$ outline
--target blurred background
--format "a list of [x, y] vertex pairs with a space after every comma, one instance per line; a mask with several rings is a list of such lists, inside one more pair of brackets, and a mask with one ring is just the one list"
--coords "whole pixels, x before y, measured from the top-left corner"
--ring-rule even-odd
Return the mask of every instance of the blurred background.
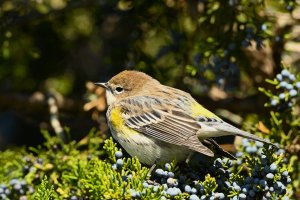
[[107, 81], [110, 77], [125, 69], [133, 69], [143, 71], [154, 77], [163, 83], [190, 92], [202, 104], [228, 121], [237, 125], [241, 125], [242, 119], [255, 115], [265, 116], [269, 112], [263, 105], [268, 100], [263, 93], [258, 92], [258, 87], [270, 87], [263, 81], [267, 78], [272, 78], [281, 71], [283, 65], [296, 72], [300, 71], [300, 42], [300, 9], [296, 0], [202, 0], [195, 1], [181, 0], [146, 1], [114, 0], [1, 0], [0, 5], [0, 148], [4, 149], [12, 145], [33, 145], [40, 144], [42, 140], [40, 129], [47, 129], [53, 133], [61, 131], [58, 127], [70, 127], [71, 137], [77, 139], [84, 137], [92, 127], [99, 127], [104, 133], [107, 129], [105, 122], [105, 103], [103, 90], [95, 88], [91, 82]]

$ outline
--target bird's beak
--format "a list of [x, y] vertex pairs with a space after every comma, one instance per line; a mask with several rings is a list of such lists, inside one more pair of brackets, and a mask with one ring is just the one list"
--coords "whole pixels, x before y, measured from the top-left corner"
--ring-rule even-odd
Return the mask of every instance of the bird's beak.
[[108, 89], [108, 84], [106, 83], [93, 83], [97, 86], [98, 86], [102, 87], [106, 89]]

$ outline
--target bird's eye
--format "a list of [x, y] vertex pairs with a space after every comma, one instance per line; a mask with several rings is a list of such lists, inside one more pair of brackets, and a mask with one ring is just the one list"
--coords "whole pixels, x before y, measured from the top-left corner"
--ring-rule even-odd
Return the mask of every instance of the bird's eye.
[[123, 92], [123, 87], [119, 86], [118, 85], [115, 89], [118, 94], [119, 94]]

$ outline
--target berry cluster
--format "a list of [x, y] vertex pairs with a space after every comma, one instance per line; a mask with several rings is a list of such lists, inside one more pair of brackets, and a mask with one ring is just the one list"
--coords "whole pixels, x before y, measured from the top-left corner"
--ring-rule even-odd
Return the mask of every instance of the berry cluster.
[[33, 194], [34, 192], [34, 188], [33, 190], [32, 186], [27, 185], [26, 181], [22, 179], [23, 180], [21, 180], [14, 178], [12, 179], [11, 179], [8, 185], [2, 184], [0, 186], [0, 198], [1, 200], [10, 199], [14, 199], [27, 200], [27, 194]]
[[274, 83], [275, 84], [277, 89], [280, 89], [281, 93], [278, 95], [274, 95], [271, 99], [270, 105], [274, 106], [278, 106], [282, 108], [292, 107], [294, 99], [299, 95], [300, 89], [300, 81], [297, 81], [297, 80], [294, 74], [290, 73], [287, 69], [283, 69], [280, 74], [276, 74], [276, 79]]
[[8, 189], [6, 185], [2, 184], [0, 186], [0, 199], [3, 199], [4, 200], [8, 198], [8, 197], [11, 193], [10, 189]]
[[[30, 194], [30, 195], [34, 193], [34, 189], [32, 185], [28, 184], [24, 178], [20, 178], [20, 176], [16, 176], [15, 178], [10, 179], [8, 183], [0, 182], [0, 200], [9, 199], [14, 199], [27, 200], [27, 195]], [[33, 166], [39, 164], [43, 161], [41, 160], [43, 159], [37, 158], [32, 162], [29, 158], [25, 156], [26, 157], [23, 157], [24, 164], [23, 162], [22, 172], [20, 173], [27, 174], [31, 172], [36, 172], [36, 168]], [[37, 178], [39, 177], [35, 177], [33, 178]]]
[[[241, 151], [237, 153], [238, 161], [233, 161], [227, 158], [222, 159], [218, 158], [208, 164], [202, 164], [196, 167], [184, 164], [165, 163], [164, 168], [156, 168], [151, 177], [144, 180], [142, 190], [138, 191], [132, 188], [130, 190], [131, 197], [135, 199], [141, 199], [145, 193], [145, 189], [150, 189], [154, 192], [160, 192], [162, 199], [188, 199], [192, 200], [227, 199], [243, 200], [258, 198], [267, 200], [280, 197], [283, 199], [288, 200], [287, 191], [287, 186], [291, 181], [287, 169], [283, 167], [284, 160], [282, 155], [285, 153], [283, 149], [274, 150], [270, 149], [265, 152], [263, 143], [251, 141], [244, 138]], [[115, 151], [116, 163], [111, 164], [113, 169], [120, 171], [124, 164], [122, 151]], [[121, 176], [125, 182], [131, 175]], [[242, 166], [247, 163], [249, 165]], [[238, 170], [244, 168], [244, 170]]]
[[[286, 150], [282, 149], [277, 149], [273, 155], [271, 149], [267, 150], [266, 151], [267, 147], [263, 148], [263, 144], [260, 142], [254, 142], [247, 139], [243, 139], [243, 145], [241, 150], [236, 155], [238, 159], [236, 164], [240, 165], [243, 163], [249, 163], [250, 169], [248, 176], [244, 179], [242, 188], [241, 192], [248, 197], [253, 198], [258, 195], [263, 197], [261, 198], [266, 200], [273, 199], [280, 196], [285, 199], [289, 199], [288, 196], [284, 196], [287, 194], [287, 185], [291, 183], [291, 179], [286, 168], [283, 165], [287, 163], [287, 160], [283, 157]], [[245, 151], [245, 154], [241, 153]]]
[[263, 38], [259, 36], [257, 35], [259, 35], [258, 31], [259, 31], [263, 32], [267, 30], [267, 28], [266, 24], [262, 24], [256, 33], [253, 31], [256, 30], [252, 27], [247, 27], [245, 30], [245, 39], [242, 41], [241, 46], [246, 48], [247, 47], [251, 46], [251, 41], [255, 41], [257, 50], [261, 50], [262, 49], [264, 45], [263, 42]]

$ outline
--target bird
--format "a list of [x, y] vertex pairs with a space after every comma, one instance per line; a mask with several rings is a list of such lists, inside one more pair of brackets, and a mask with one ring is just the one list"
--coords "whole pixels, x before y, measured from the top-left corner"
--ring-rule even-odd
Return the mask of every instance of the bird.
[[195, 153], [203, 155], [207, 157], [215, 157], [217, 152], [221, 155], [234, 159], [235, 157], [220, 147], [214, 139], [216, 137], [230, 135], [239, 136], [272, 145], [272, 143], [266, 140], [235, 127], [224, 121], [219, 117], [205, 108], [200, 104], [187, 92], [168, 86], [162, 84], [157, 80], [142, 72], [131, 70], [125, 70], [112, 77], [107, 83], [96, 82], [95, 85], [105, 88], [106, 92], [106, 100], [108, 107], [106, 116], [109, 128], [113, 137], [127, 152], [132, 157], [136, 156], [142, 164], [150, 165], [163, 164], [175, 160], [178, 162], [186, 162], [191, 155]]

